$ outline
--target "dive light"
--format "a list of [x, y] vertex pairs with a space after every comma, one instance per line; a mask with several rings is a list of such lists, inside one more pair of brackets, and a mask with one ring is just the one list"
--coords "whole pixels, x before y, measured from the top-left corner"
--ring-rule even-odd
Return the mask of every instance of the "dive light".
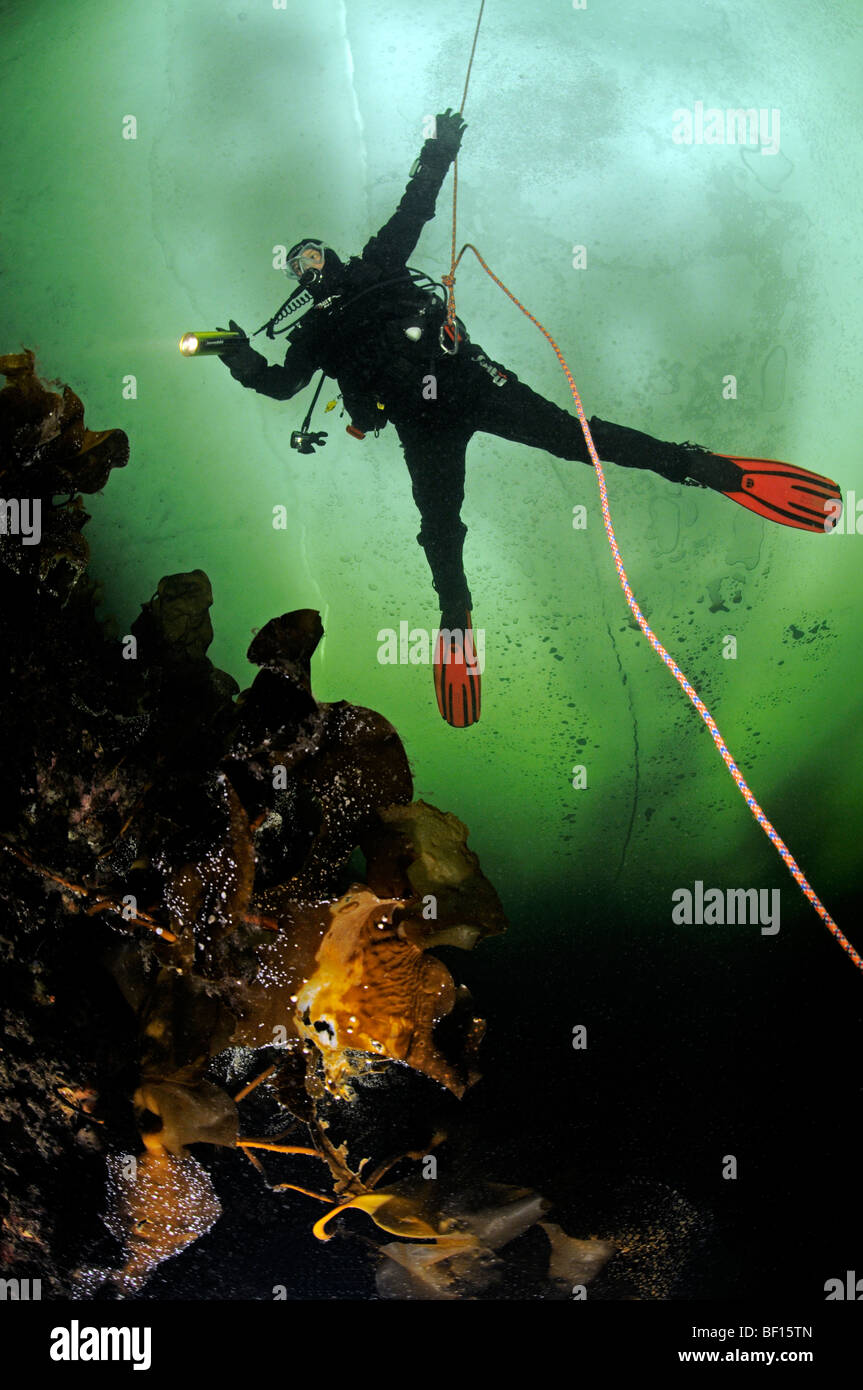
[[248, 336], [242, 332], [217, 330], [183, 334], [179, 341], [179, 349], [182, 355], [187, 357], [220, 354], [227, 346], [243, 342], [248, 342]]

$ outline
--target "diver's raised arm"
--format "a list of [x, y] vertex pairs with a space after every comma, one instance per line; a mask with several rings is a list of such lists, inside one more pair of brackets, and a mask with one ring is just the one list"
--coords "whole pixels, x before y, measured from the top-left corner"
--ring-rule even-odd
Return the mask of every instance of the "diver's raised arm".
[[[241, 384], [277, 400], [288, 400], [309, 383], [317, 367], [301, 347], [292, 345], [287, 352], [283, 366], [268, 364], [266, 358], [251, 347], [245, 336], [240, 342], [228, 345], [219, 356], [228, 368], [232, 376]], [[230, 319], [229, 324], [233, 331], [244, 332]]]
[[370, 239], [362, 253], [362, 259], [389, 265], [404, 265], [415, 248], [425, 222], [434, 218], [436, 198], [451, 163], [457, 154], [466, 126], [460, 115], [448, 109], [436, 117], [436, 135], [426, 140], [412, 169], [408, 184], [396, 211], [376, 235]]

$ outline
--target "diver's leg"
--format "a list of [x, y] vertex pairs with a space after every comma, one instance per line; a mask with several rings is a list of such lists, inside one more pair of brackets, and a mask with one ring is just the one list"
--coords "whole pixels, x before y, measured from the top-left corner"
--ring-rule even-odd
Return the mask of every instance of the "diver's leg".
[[463, 545], [467, 529], [459, 516], [464, 496], [465, 452], [471, 431], [437, 429], [422, 425], [398, 424], [396, 428], [401, 441], [412, 484], [413, 496], [421, 516], [421, 528], [416, 539], [425, 551], [442, 612], [446, 615], [460, 615], [460, 622], [464, 622], [464, 613], [473, 605], [463, 565]]
[[[762, 517], [798, 529], [828, 533], [835, 528], [842, 510], [841, 490], [833, 480], [792, 464], [768, 459], [717, 454], [698, 444], [663, 442], [637, 430], [593, 417], [589, 422], [593, 442], [601, 460], [609, 460], [621, 466], [649, 469], [672, 482], [693, 484], [719, 492]], [[578, 418], [524, 386], [507, 368], [491, 363], [475, 347], [472, 358], [466, 353], [462, 370], [465, 380], [476, 385], [470, 399], [470, 417], [473, 428], [545, 450], [558, 457], [586, 462], [590, 460]]]
[[[591, 462], [580, 423], [575, 413], [563, 409], [526, 386], [509, 368], [491, 362], [498, 375], [507, 379], [499, 386], [485, 364], [490, 360], [473, 344], [475, 355], [466, 367], [476, 378], [477, 389], [471, 404], [471, 422], [475, 430], [488, 433], [546, 451], [559, 458], [587, 463]], [[629, 427], [615, 424], [594, 416], [588, 423], [600, 459], [624, 466], [651, 470], [672, 481], [681, 482], [694, 475], [695, 458], [703, 452], [691, 446], [664, 442]]]
[[412, 482], [413, 495], [421, 515], [421, 530], [416, 538], [426, 552], [441, 607], [441, 620], [433, 658], [434, 689], [440, 714], [452, 727], [465, 728], [477, 723], [481, 709], [481, 666], [474, 643], [471, 615], [472, 601], [463, 566], [463, 544], [467, 529], [459, 516], [464, 493], [465, 450], [472, 431], [463, 425], [450, 429], [417, 424], [397, 426]]

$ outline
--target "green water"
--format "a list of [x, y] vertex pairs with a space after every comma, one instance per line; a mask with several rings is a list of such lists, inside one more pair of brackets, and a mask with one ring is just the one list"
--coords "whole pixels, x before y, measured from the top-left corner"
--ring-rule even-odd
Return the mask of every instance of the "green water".
[[[329, 446], [308, 459], [287, 447], [312, 391], [283, 404], [240, 389], [217, 360], [185, 361], [176, 350], [179, 333], [237, 320], [250, 331], [271, 315], [291, 286], [272, 265], [273, 248], [312, 234], [354, 254], [394, 210], [423, 137], [424, 117], [460, 102], [476, 9], [451, 0], [433, 6], [340, 0], [281, 10], [269, 4], [80, 0], [69, 10], [33, 0], [2, 4], [4, 121], [3, 352], [33, 347], [43, 375], [69, 382], [85, 402], [89, 427], [127, 430], [132, 461], [90, 505], [93, 569], [104, 583], [104, 610], [125, 633], [163, 574], [202, 567], [214, 585], [214, 661], [248, 685], [251, 631], [289, 608], [319, 608], [327, 634], [312, 667], [317, 698], [367, 704], [394, 721], [413, 764], [417, 794], [459, 815], [514, 924], [509, 942], [488, 949], [497, 971], [523, 966], [540, 944], [556, 945], [580, 1009], [579, 953], [626, 921], [626, 942], [660, 943], [666, 974], [680, 967], [669, 922], [671, 892], [680, 885], [782, 888], [783, 932], [775, 943], [748, 926], [706, 936], [715, 968], [772, 949], [786, 971], [802, 970], [810, 939], [826, 933], [744, 806], [697, 715], [631, 622], [609, 552], [591, 470], [484, 435], [468, 449], [466, 567], [486, 645], [482, 720], [473, 730], [453, 731], [437, 716], [429, 667], [378, 663], [379, 629], [435, 625], [438, 618], [405, 467], [394, 429], [359, 444], [319, 405], [316, 427], [330, 429]], [[459, 242], [473, 240], [496, 273], [556, 337], [577, 379], [586, 411], [669, 439], [793, 461], [829, 474], [863, 498], [858, 419], [863, 377], [861, 10], [856, 0], [790, 7], [782, 0], [587, 4], [489, 0], [473, 69], [459, 169]], [[860, 861], [860, 587], [863, 535], [814, 536], [767, 523], [720, 497], [608, 466], [610, 507], [629, 579], [651, 624], [707, 702], [745, 776], [828, 907], [854, 904]], [[474, 339], [543, 395], [569, 407], [569, 388], [547, 343], [467, 254], [459, 270], [456, 304]], [[696, 104], [781, 110], [781, 148], [774, 157], [732, 145], [675, 145], [672, 113]], [[450, 176], [411, 262], [439, 276], [449, 265]], [[828, 940], [839, 988], [855, 970]], [[586, 531], [571, 527], [576, 504], [588, 506]], [[572, 268], [573, 245], [587, 246], [587, 269]], [[273, 530], [272, 510], [286, 505], [289, 528]], [[586, 766], [587, 788], [572, 789], [573, 765]], [[726, 375], [737, 376], [737, 399], [721, 397]], [[722, 659], [725, 636], [737, 638], [737, 659]], [[137, 139], [122, 138], [126, 116], [137, 118]]]
[[[501, 891], [527, 895], [536, 877], [572, 888], [615, 882], [635, 796], [633, 731], [638, 730], [639, 794], [623, 875], [640, 892], [673, 859], [681, 883], [736, 862], [735, 884], [772, 873], [771, 851], [751, 824], [697, 720], [626, 617], [589, 471], [484, 435], [473, 438], [468, 459], [466, 562], [487, 644], [483, 721], [469, 733], [454, 733], [437, 718], [428, 668], [378, 664], [378, 629], [437, 622], [404, 462], [393, 430], [360, 444], [333, 428], [328, 448], [306, 459], [287, 448], [309, 394], [282, 404], [240, 390], [217, 361], [184, 362], [175, 349], [180, 331], [235, 319], [255, 329], [288, 293], [270, 250], [310, 231], [354, 252], [393, 210], [422, 137], [422, 117], [460, 99], [474, 19], [464, 8], [322, 3], [296, 17], [264, 5], [114, 5], [98, 0], [59, 25], [48, 5], [5, 5], [6, 285], [4, 346], [32, 345], [46, 374], [68, 380], [85, 400], [90, 424], [128, 430], [133, 462], [94, 505], [93, 560], [122, 631], [165, 572], [204, 567], [214, 584], [215, 660], [246, 684], [250, 630], [288, 607], [319, 607], [328, 633], [315, 670], [318, 697], [366, 703], [392, 718], [407, 744], [422, 795], [459, 811]], [[792, 17], [781, 3], [526, 8], [500, 0], [488, 7], [465, 114], [469, 124], [460, 163], [460, 240], [474, 239], [496, 272], [557, 337], [573, 368], [587, 411], [667, 437], [797, 460], [854, 487], [859, 453], [855, 410], [861, 379], [858, 179], [862, 116], [854, 97], [863, 47], [856, 4], [806, 6]], [[863, 767], [855, 726], [860, 661], [857, 621], [862, 539], [848, 535], [823, 540], [766, 524], [722, 500], [609, 468], [613, 517], [634, 590], [659, 634], [702, 692], [764, 805], [794, 803], [797, 852], [826, 894], [852, 886], [859, 857], [849, 830]], [[456, 301], [475, 339], [541, 392], [566, 405], [569, 389], [546, 342], [467, 255]], [[695, 104], [781, 109], [780, 153], [671, 142], [672, 111]], [[438, 274], [448, 267], [449, 180], [412, 261]], [[587, 533], [571, 530], [572, 505], [589, 506]], [[588, 246], [587, 270], [571, 269], [571, 244]], [[827, 628], [806, 644], [788, 635], [825, 620]], [[272, 507], [289, 507], [290, 530], [273, 530]], [[588, 790], [571, 789], [574, 763], [587, 765]], [[738, 637], [737, 661], [721, 659], [725, 633]], [[726, 373], [738, 376], [738, 400], [720, 395]], [[125, 375], [137, 377], [137, 400], [122, 399]], [[137, 117], [137, 140], [123, 139], [123, 117]]]

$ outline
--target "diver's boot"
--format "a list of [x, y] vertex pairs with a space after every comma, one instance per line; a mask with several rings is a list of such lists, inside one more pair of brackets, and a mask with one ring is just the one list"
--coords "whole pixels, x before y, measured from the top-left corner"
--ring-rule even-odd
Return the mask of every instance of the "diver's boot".
[[463, 728], [475, 724], [480, 716], [481, 690], [481, 674], [474, 643], [471, 614], [468, 609], [456, 614], [442, 612], [440, 627], [435, 647], [433, 667], [435, 691], [440, 714], [452, 727]]
[[763, 517], [788, 526], [813, 532], [829, 532], [835, 529], [842, 512], [842, 497], [838, 485], [826, 477], [789, 463], [766, 459], [713, 454], [699, 446], [688, 443], [677, 447], [688, 455], [687, 481], [716, 490]]

